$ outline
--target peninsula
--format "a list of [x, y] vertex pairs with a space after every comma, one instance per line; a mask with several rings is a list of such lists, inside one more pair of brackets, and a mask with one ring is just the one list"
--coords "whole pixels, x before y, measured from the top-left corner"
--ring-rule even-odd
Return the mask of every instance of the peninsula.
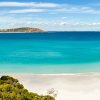
[[18, 28], [6, 29], [0, 29], [0, 32], [43, 32], [43, 30], [38, 28], [32, 28], [26, 27], [24, 28]]

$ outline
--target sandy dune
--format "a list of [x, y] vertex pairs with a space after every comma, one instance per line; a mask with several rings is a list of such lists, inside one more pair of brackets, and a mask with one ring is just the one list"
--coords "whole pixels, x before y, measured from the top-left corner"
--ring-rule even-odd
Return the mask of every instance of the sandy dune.
[[56, 91], [53, 93], [57, 94], [56, 100], [100, 100], [100, 73], [96, 73], [80, 74], [63, 74], [59, 75], [55, 74], [49, 75], [42, 75], [26, 74], [5, 74], [1, 73], [0, 76], [5, 75], [9, 75], [14, 77], [18, 79], [19, 79], [20, 83], [22, 83], [25, 87], [27, 89], [30, 91], [36, 92], [40, 94], [47, 94], [47, 91], [51, 89], [53, 89]]

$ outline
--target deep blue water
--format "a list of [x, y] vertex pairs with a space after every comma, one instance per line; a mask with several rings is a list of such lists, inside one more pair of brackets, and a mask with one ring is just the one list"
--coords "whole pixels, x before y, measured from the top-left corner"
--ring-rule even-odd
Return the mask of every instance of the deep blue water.
[[90, 41], [96, 41], [94, 40], [99, 41], [100, 41], [100, 32], [43, 32], [39, 33], [35, 33], [37, 34], [31, 33], [16, 33], [12, 34], [14, 33], [8, 33], [10, 34], [6, 33], [5, 34], [3, 33], [0, 34], [0, 39], [27, 39], [42, 40], [63, 40], [67, 41], [65, 40], [69, 41], [73, 41], [77, 40], [80, 41], [84, 40], [85, 42], [85, 40]]
[[84, 72], [95, 72], [100, 71], [100, 32], [45, 32], [43, 33], [1, 33], [0, 36], [0, 70], [1, 72], [5, 72], [28, 73], [73, 73], [79, 72], [77, 73]]

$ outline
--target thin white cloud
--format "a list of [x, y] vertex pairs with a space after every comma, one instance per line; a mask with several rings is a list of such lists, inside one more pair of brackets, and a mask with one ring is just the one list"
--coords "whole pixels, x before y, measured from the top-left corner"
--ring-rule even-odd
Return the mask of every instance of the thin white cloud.
[[[56, 13], [83, 13], [96, 14], [100, 14], [100, 9], [96, 9], [95, 7], [88, 5], [89, 6], [79, 5], [72, 5], [66, 4], [52, 3], [47, 3], [43, 2], [45, 3], [41, 2], [0, 2], [0, 7], [6, 7], [4, 6], [9, 7], [9, 9], [10, 11], [7, 10], [6, 14], [7, 12], [10, 13], [29, 13], [36, 12], [40, 13], [38, 12], [43, 12], [47, 11], [52, 14], [53, 12], [53, 14]], [[15, 10], [12, 10], [11, 9], [10, 7], [13, 7], [14, 8], [15, 6]], [[24, 9], [19, 8], [21, 9], [18, 8], [18, 7], [24, 7]], [[44, 7], [45, 9], [45, 10], [43, 9]], [[49, 9], [52, 8], [54, 9]], [[28, 8], [25, 8], [26, 7]]]
[[96, 22], [88, 23], [84, 22], [86, 23], [75, 22], [71, 23], [64, 22], [62, 22], [56, 25], [62, 26], [73, 27], [93, 27], [100, 26], [100, 22]]
[[68, 17], [62, 17], [62, 19], [66, 19]]
[[55, 3], [43, 3], [29, 2], [0, 2], [0, 6], [3, 7], [1, 6], [12, 7], [47, 7], [51, 8], [54, 7], [58, 7], [62, 5]]
[[30, 9], [31, 8], [24, 9], [12, 10], [8, 12], [11, 13], [26, 13], [39, 12], [43, 12], [56, 13], [83, 13], [96, 14], [100, 14], [100, 10], [97, 10], [91, 7], [78, 7], [74, 6], [76, 7], [72, 6], [74, 7], [70, 6], [66, 7], [68, 6], [65, 7], [64, 5], [64, 7], [52, 9], [48, 9], [46, 8], [44, 9], [40, 8], [36, 8], [32, 9], [34, 8]]
[[87, 13], [96, 14], [100, 14], [100, 10], [94, 9], [96, 8], [88, 7], [83, 6], [85, 7], [74, 6], [76, 7], [72, 6], [68, 6], [70, 7], [67, 7], [55, 9], [55, 13], [56, 12], [60, 13], [58, 12], [63, 13]]
[[100, 6], [100, 2], [99, 2], [95, 4], [92, 4], [92, 6]]
[[[27, 19], [27, 17], [19, 18], [17, 18], [9, 16], [4, 16], [6, 17], [2, 16], [2, 18], [0, 15], [0, 24], [1, 22], [0, 27], [4, 28], [3, 27], [5, 28], [6, 26], [7, 28], [12, 27], [10, 28], [15, 27], [45, 27], [43, 28], [48, 27], [52, 27], [53, 28], [57, 27], [59, 30], [59, 28], [63, 28], [64, 26], [65, 30], [67, 27], [68, 29], [71, 28], [71, 29], [76, 28], [85, 28], [89, 27], [91, 29], [98, 27], [100, 27], [100, 21], [96, 22], [98, 21], [94, 22], [96, 21], [92, 22], [87, 22], [89, 21], [85, 22], [72, 20], [71, 19], [64, 21], [63, 22], [61, 17], [61, 19], [58, 20], [60, 21], [54, 20], [52, 20], [48, 21], [50, 20], [45, 20], [45, 18], [41, 20], [39, 19], [39, 20], [34, 18], [30, 19]], [[38, 17], [40, 16], [36, 17], [37, 18], [40, 18]]]
[[12, 10], [7, 13], [35, 13], [42, 12], [46, 12], [46, 10], [44, 9], [22, 9], [18, 10]]

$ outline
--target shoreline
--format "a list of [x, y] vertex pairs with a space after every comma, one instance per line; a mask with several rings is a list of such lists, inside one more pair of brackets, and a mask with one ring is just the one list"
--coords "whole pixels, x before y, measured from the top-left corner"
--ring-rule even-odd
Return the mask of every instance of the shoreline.
[[4, 75], [8, 75], [18, 79], [20, 83], [24, 85], [24, 87], [30, 91], [31, 92], [35, 92], [41, 95], [46, 95], [48, 90], [53, 89], [54, 89], [57, 94], [56, 100], [100, 100], [100, 72], [90, 72], [88, 73], [78, 73], [74, 74], [70, 73], [69, 75], [69, 73], [63, 74], [39, 74], [23, 73], [25, 74], [17, 73], [0, 73], [0, 76]]
[[13, 72], [0, 72], [0, 76], [2, 74], [15, 75], [30, 75], [43, 76], [60, 76], [58, 75], [63, 76], [69, 75], [67, 76], [74, 75], [93, 75], [100, 74], [100, 71], [96, 72], [79, 72], [81, 73], [77, 72], [72, 72], [74, 73], [68, 72], [69, 73], [65, 72], [67, 73], [48, 73], [44, 74], [40, 73], [28, 73], [30, 72], [26, 73], [27, 72], [23, 73], [25, 72], [21, 73], [23, 72], [15, 72], [17, 73]]

